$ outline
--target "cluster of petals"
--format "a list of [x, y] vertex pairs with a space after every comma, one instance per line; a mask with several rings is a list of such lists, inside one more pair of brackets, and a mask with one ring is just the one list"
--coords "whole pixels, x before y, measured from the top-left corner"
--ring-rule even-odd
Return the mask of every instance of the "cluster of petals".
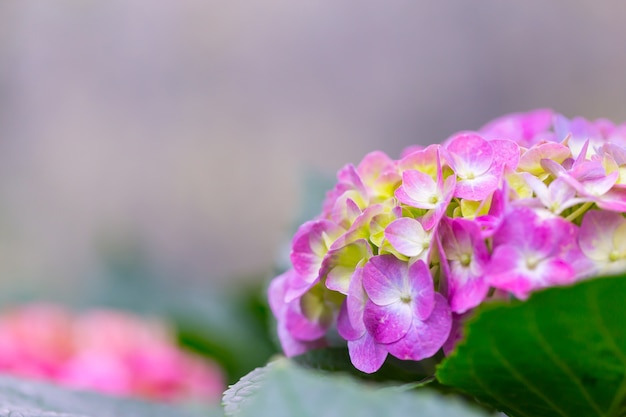
[[176, 344], [176, 340], [170, 329], [160, 321], [150, 320], [113, 310], [93, 310], [80, 315], [75, 315], [58, 305], [46, 304], [30, 304], [4, 310], [0, 315], [0, 371], [26, 378], [45, 380], [73, 388], [96, 391], [115, 395], [135, 397], [168, 402], [189, 402], [209, 404], [218, 402], [225, 385], [223, 373], [216, 364], [206, 359], [181, 350]]
[[626, 271], [626, 124], [618, 125], [603, 119], [593, 121], [577, 118], [570, 120], [545, 108], [526, 113], [512, 114], [493, 121], [476, 132], [461, 132], [436, 145], [409, 147], [397, 161], [379, 151], [368, 154], [356, 167], [350, 163], [339, 171], [337, 185], [328, 192], [319, 216], [301, 226], [293, 239], [290, 269], [270, 282], [269, 303], [278, 322], [278, 333], [284, 351], [289, 357], [326, 345], [338, 335], [345, 340], [354, 366], [364, 372], [376, 372], [388, 356], [415, 361], [433, 356], [443, 347], [447, 353], [459, 337], [459, 322], [480, 304], [493, 297], [526, 299], [534, 290], [568, 284], [592, 277]]

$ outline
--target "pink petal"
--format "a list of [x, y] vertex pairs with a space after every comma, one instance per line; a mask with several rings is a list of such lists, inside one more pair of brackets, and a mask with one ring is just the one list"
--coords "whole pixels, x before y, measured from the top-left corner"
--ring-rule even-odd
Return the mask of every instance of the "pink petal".
[[614, 187], [614, 188], [610, 190], [599, 198], [595, 199], [595, 202], [598, 207], [605, 210], [615, 211], [617, 212], [626, 213], [626, 189], [621, 188], [619, 189]]
[[503, 116], [489, 123], [480, 129], [481, 135], [488, 139], [509, 139], [522, 144], [531, 144], [535, 142], [536, 137], [548, 131], [552, 123], [553, 117], [553, 111], [549, 109], [539, 109], [524, 113], [516, 113]]
[[540, 264], [542, 271], [539, 273], [544, 276], [542, 282], [539, 282], [536, 288], [541, 288], [556, 285], [564, 285], [572, 283], [575, 281], [575, 272], [571, 264], [560, 258], [551, 258]]
[[445, 355], [449, 356], [455, 348], [458, 343], [463, 339], [463, 325], [465, 320], [471, 313], [465, 314], [452, 314], [452, 325], [450, 333], [448, 338], [442, 347]]
[[396, 169], [394, 161], [384, 153], [380, 151], [375, 151], [366, 155], [359, 164], [356, 170], [365, 183], [371, 184], [377, 180], [380, 176]]
[[362, 372], [369, 373], [376, 372], [383, 364], [388, 354], [386, 346], [375, 342], [375, 340], [366, 332], [362, 337], [356, 340], [350, 341], [347, 342], [350, 359], [353, 365]]
[[608, 254], [613, 250], [613, 234], [626, 220], [621, 214], [617, 213], [598, 210], [589, 210], [584, 216], [579, 230], [578, 239], [579, 246], [583, 253], [588, 257], [595, 260], [603, 260], [608, 258]]
[[403, 255], [410, 257], [416, 256], [424, 252], [429, 247], [430, 241], [430, 237], [425, 231], [421, 224], [417, 220], [410, 218], [401, 218], [394, 221], [388, 225], [384, 232], [385, 237], [394, 248]]
[[572, 266], [562, 259], [555, 257], [540, 260], [534, 269], [530, 270], [526, 267], [524, 255], [511, 246], [501, 245], [494, 250], [490, 266], [486, 275], [487, 282], [496, 288], [512, 292], [517, 298], [526, 299], [531, 290], [545, 287], [554, 284], [564, 284], [573, 282], [576, 275]]
[[273, 279], [270, 284], [268, 290], [268, 299], [271, 310], [275, 317], [279, 317], [282, 310], [286, 307], [285, 296], [285, 288], [287, 280], [290, 275], [295, 274], [295, 270], [289, 270], [284, 273]]
[[496, 288], [512, 292], [519, 298], [525, 298], [532, 287], [531, 283], [526, 274], [519, 271], [519, 267], [522, 255], [516, 248], [510, 245], [501, 245], [495, 248], [486, 272], [485, 277], [488, 284]]
[[289, 357], [296, 356], [305, 353], [310, 350], [321, 348], [326, 346], [326, 342], [323, 338], [311, 341], [303, 341], [296, 338], [287, 330], [286, 324], [284, 321], [278, 320], [277, 330], [282, 349], [286, 356]]
[[494, 247], [504, 244], [510, 245], [522, 249], [532, 249], [533, 252], [544, 254], [549, 254], [553, 249], [553, 238], [551, 237], [553, 230], [541, 220], [537, 214], [531, 209], [526, 207], [515, 207], [505, 216], [500, 226], [494, 235], [493, 242]]
[[344, 228], [348, 229], [354, 221], [362, 212], [360, 207], [354, 200], [358, 201], [364, 207], [366, 203], [361, 196], [355, 191], [347, 191], [337, 198], [330, 214], [332, 221]]
[[542, 166], [541, 161], [544, 159], [550, 160], [558, 164], [562, 163], [566, 159], [571, 156], [571, 152], [568, 147], [558, 143], [552, 142], [548, 142], [542, 144], [536, 145], [526, 151], [521, 157], [517, 169], [518, 171], [529, 172], [535, 175], [541, 174], [544, 170]]
[[431, 200], [433, 196], [439, 196], [435, 181], [428, 175], [418, 171], [412, 170], [402, 172], [402, 184], [395, 192], [396, 198], [401, 202], [410, 206], [418, 208], [430, 209], [435, 207], [437, 203]]
[[410, 305], [400, 301], [383, 306], [376, 305], [371, 300], [366, 303], [364, 314], [364, 322], [367, 330], [378, 343], [388, 343], [397, 341], [405, 335], [411, 325], [413, 318]]
[[489, 290], [489, 286], [485, 281], [484, 276], [480, 275], [466, 281], [464, 285], [454, 288], [450, 293], [450, 307], [453, 312], [461, 314], [479, 305], [486, 297]]
[[337, 330], [340, 336], [348, 341], [352, 340], [356, 340], [360, 338], [365, 333], [365, 328], [363, 327], [360, 329], [355, 329], [350, 322], [350, 320], [347, 308], [347, 302], [344, 302], [341, 307], [339, 313], [337, 320]]
[[477, 201], [486, 199], [498, 186], [498, 178], [491, 174], [488, 173], [471, 179], [464, 179], [457, 181], [454, 196], [460, 198]]
[[445, 182], [443, 188], [443, 195], [434, 210], [430, 210], [420, 219], [425, 230], [430, 230], [435, 228], [443, 217], [455, 191], [456, 183], [456, 176], [452, 175], [445, 179]]
[[398, 162], [398, 166], [401, 171], [415, 170], [434, 175], [436, 172], [436, 167], [435, 162], [440, 145], [433, 144], [423, 149], [417, 150], [406, 155]]
[[481, 137], [475, 134], [462, 134], [452, 139], [446, 148], [451, 157], [450, 164], [452, 168], [459, 177], [463, 178], [479, 176], [485, 173], [492, 165], [494, 156], [492, 147], [490, 143]]
[[331, 243], [344, 233], [344, 229], [331, 221], [325, 220], [308, 221], [300, 226], [293, 239], [290, 257], [295, 270], [299, 276], [291, 282], [287, 291], [287, 299], [293, 299], [299, 296], [314, 284], [319, 278], [319, 272], [323, 259], [326, 254]]
[[[325, 335], [333, 319], [333, 312], [327, 306], [323, 304], [319, 307], [320, 311], [318, 317], [307, 317], [302, 309], [302, 303], [303, 299], [297, 299], [290, 302], [287, 306], [285, 317], [286, 329], [296, 338], [305, 341], [311, 341], [320, 338]], [[322, 304], [323, 300], [314, 300]], [[308, 297], [307, 293], [302, 297]]]
[[416, 361], [430, 357], [436, 354], [446, 341], [450, 333], [452, 325], [452, 317], [450, 309], [444, 297], [436, 293], [434, 310], [427, 320], [423, 321], [414, 319], [412, 324], [405, 336], [396, 342], [387, 345], [388, 352], [398, 358], [404, 360], [412, 360]]
[[501, 176], [502, 171], [505, 167], [514, 170], [516, 169], [520, 159], [520, 148], [518, 144], [510, 140], [504, 139], [496, 139], [490, 141], [494, 155], [494, 159], [491, 172]]

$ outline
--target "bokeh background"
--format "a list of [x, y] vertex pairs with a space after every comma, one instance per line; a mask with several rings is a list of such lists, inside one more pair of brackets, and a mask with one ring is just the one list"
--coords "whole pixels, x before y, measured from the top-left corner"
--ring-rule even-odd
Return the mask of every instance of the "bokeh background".
[[[0, 2], [0, 292], [4, 297], [84, 300], [99, 292], [123, 298], [138, 276], [155, 287], [196, 294], [200, 306], [204, 297], [258, 285], [269, 277], [297, 219], [311, 199], [306, 185], [310, 178], [331, 176], [346, 162], [358, 162], [369, 150], [380, 149], [395, 157], [408, 145], [438, 142], [460, 129], [475, 129], [503, 113], [550, 106], [568, 116], [607, 117], [617, 121], [626, 120], [626, 3], [561, 0], [487, 1], [338, 1], [64, 0], [51, 1], [17, 0]], [[108, 282], [118, 283], [112, 293]]]

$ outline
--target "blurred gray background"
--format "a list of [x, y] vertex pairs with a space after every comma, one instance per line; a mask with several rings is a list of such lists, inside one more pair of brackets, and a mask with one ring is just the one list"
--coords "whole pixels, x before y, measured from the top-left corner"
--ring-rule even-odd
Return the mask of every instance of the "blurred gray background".
[[459, 129], [474, 129], [504, 113], [551, 106], [568, 116], [607, 117], [619, 122], [626, 119], [626, 2], [588, 2], [567, 0], [485, 1], [332, 1], [68, 0], [46, 1], [0, 1], [0, 291], [17, 288], [44, 293], [77, 292], [106, 274], [111, 259], [140, 258], [157, 279], [174, 280], [182, 286], [235, 286], [268, 273], [303, 200], [302, 177], [307, 170], [332, 174], [346, 162], [357, 162], [369, 150], [382, 149], [397, 158], [403, 146], [441, 141]]

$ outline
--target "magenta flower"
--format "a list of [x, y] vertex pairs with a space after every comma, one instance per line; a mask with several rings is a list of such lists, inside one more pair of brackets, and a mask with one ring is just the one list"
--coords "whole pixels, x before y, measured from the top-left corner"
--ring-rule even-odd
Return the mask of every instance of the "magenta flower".
[[462, 134], [452, 139], [446, 147], [447, 153], [446, 157], [452, 169], [458, 177], [454, 194], [455, 197], [477, 201], [487, 198], [498, 186], [498, 178], [490, 170], [494, 161], [494, 153], [491, 144], [480, 136], [472, 134]]
[[552, 285], [561, 285], [573, 282], [577, 273], [567, 260], [573, 256], [570, 252], [578, 250], [576, 246], [577, 228], [571, 223], [559, 217], [541, 219], [531, 208], [519, 207], [511, 210], [506, 216], [493, 238], [494, 249], [486, 273], [487, 282], [495, 288], [509, 291], [519, 298], [523, 299], [527, 298], [530, 291]]
[[623, 215], [619, 213], [596, 210], [590, 210], [585, 215], [582, 221], [578, 238], [580, 248], [586, 257], [590, 259], [593, 264], [593, 272], [597, 274], [608, 274], [615, 273], [626, 270], [626, 220]]
[[[277, 330], [279, 339], [284, 353], [288, 356], [295, 356], [304, 353], [309, 350], [326, 346], [324, 338], [320, 335], [316, 340], [309, 337], [302, 339], [295, 336], [292, 332], [296, 319], [305, 320], [299, 308], [300, 299], [294, 299], [289, 302], [285, 302], [287, 286], [291, 275], [296, 274], [295, 270], [290, 270], [275, 278], [271, 283], [268, 292], [268, 301], [273, 314], [277, 319]], [[292, 316], [290, 329], [287, 325], [287, 315]]]
[[340, 310], [337, 322], [337, 329], [341, 337], [347, 340], [348, 351], [352, 362], [355, 367], [363, 372], [370, 373], [377, 371], [383, 364], [388, 354], [386, 345], [376, 342], [372, 335], [367, 331], [363, 320], [365, 307], [368, 299], [362, 284], [363, 270], [362, 266], [355, 269], [347, 297]]
[[370, 244], [364, 239], [360, 239], [353, 242], [335, 249], [331, 249], [323, 260], [320, 272], [321, 279], [325, 279], [325, 284], [328, 289], [336, 291], [343, 294], [348, 294], [350, 283], [356, 267], [371, 257], [372, 253]]
[[329, 220], [317, 220], [304, 223], [298, 230], [293, 239], [292, 246], [291, 259], [295, 272], [290, 274], [285, 295], [288, 301], [295, 299], [303, 294], [319, 280], [319, 273], [323, 260], [334, 241], [346, 231], [342, 228]]
[[548, 109], [539, 109], [530, 112], [511, 114], [502, 117], [490, 122], [480, 129], [480, 134], [487, 139], [508, 139], [514, 141], [524, 147], [529, 147], [542, 140], [552, 140], [554, 135], [548, 132], [552, 123], [554, 114], [552, 110]]
[[533, 200], [538, 202], [537, 206], [544, 207], [555, 215], [561, 214], [565, 210], [576, 205], [589, 201], [587, 199], [576, 197], [576, 190], [571, 186], [562, 178], [557, 178], [547, 185], [536, 177], [528, 173], [524, 173], [523, 178], [537, 197]]
[[447, 338], [451, 327], [451, 312], [444, 298], [434, 290], [433, 279], [425, 263], [420, 260], [409, 266], [392, 255], [383, 255], [371, 258], [363, 269], [363, 286], [368, 297], [364, 312], [364, 322], [367, 330], [376, 342], [387, 344], [387, 350], [393, 355], [401, 359], [419, 360], [434, 355], [441, 347]]
[[411, 218], [400, 218], [390, 223], [384, 230], [385, 237], [396, 251], [402, 255], [409, 257], [418, 257], [428, 262], [428, 257], [430, 252], [432, 236], [433, 233], [425, 231], [420, 222]]
[[490, 286], [483, 277], [489, 260], [489, 253], [484, 240], [481, 235], [481, 231], [475, 222], [463, 219], [454, 219], [443, 223], [440, 231], [444, 255], [449, 264], [449, 271], [447, 279], [448, 291], [448, 297], [451, 309], [455, 313], [463, 313], [481, 303], [487, 295]]
[[438, 153], [437, 155], [437, 162], [436, 181], [429, 175], [416, 170], [412, 170], [404, 171], [402, 175], [402, 185], [396, 190], [395, 195], [400, 202], [412, 207], [429, 210], [422, 218], [422, 224], [425, 230], [431, 230], [440, 220], [453, 196], [456, 184], [456, 179], [454, 175], [449, 176], [444, 182], [442, 170]]

